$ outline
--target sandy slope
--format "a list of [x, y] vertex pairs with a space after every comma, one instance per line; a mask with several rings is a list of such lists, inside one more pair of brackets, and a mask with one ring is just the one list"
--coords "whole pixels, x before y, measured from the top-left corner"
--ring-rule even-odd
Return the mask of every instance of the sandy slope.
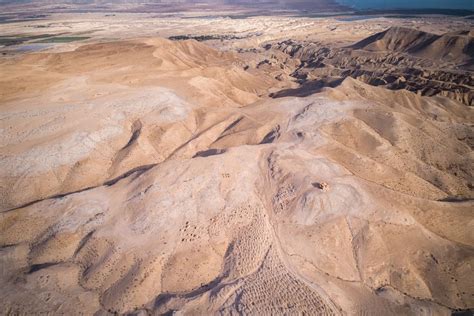
[[177, 42], [150, 39], [89, 45], [68, 53], [31, 54], [3, 62], [1, 118], [2, 122], [1, 173], [0, 253], [2, 306], [9, 312], [87, 314], [139, 312], [160, 313], [176, 311], [192, 314], [224, 313], [281, 314], [449, 314], [452, 309], [465, 309], [474, 306], [472, 267], [474, 260], [472, 225], [473, 150], [473, 109], [444, 97], [422, 97], [407, 91], [389, 91], [348, 78], [338, 87], [302, 98], [290, 97], [275, 99], [260, 97], [279, 83], [260, 71], [244, 72], [240, 58], [230, 53], [222, 54], [194, 41]]
[[[265, 89], [274, 81], [268, 78], [259, 78], [246, 72], [236, 65], [240, 62], [231, 54], [223, 54], [195, 42], [172, 42], [158, 39], [145, 41], [87, 45], [73, 52], [54, 54], [31, 54], [14, 61], [6, 60], [2, 66], [2, 111], [1, 115], [3, 130], [0, 167], [2, 208], [10, 208], [50, 196], [79, 190], [111, 180], [136, 167], [160, 162], [187, 149], [179, 147], [191, 138], [205, 131], [212, 133], [224, 128], [215, 121], [232, 119], [228, 109], [248, 104], [257, 100], [256, 94]], [[199, 138], [184, 147], [192, 147], [193, 153], [206, 141]], [[209, 107], [218, 109], [210, 114], [205, 111]], [[23, 75], [18, 75], [19, 69], [24, 69]]]

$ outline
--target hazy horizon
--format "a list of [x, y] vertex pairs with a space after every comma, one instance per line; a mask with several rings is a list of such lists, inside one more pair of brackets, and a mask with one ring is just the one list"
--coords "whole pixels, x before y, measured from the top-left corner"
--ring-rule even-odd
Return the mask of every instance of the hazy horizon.
[[132, 1], [114, 0], [107, 1], [101, 0], [67, 0], [63, 1], [47, 0], [0, 0], [0, 4], [29, 3], [69, 4], [84, 5], [93, 3], [97, 4], [130, 3], [192, 3], [199, 3], [243, 5], [263, 3], [274, 3], [280, 6], [286, 6], [301, 9], [313, 9], [323, 5], [333, 4], [334, 5], [341, 5], [357, 9], [449, 9], [461, 9], [474, 10], [474, 1], [470, 0], [258, 0], [254, 1], [244, 0], [156, 0], [147, 1], [136, 0]]
[[410, 9], [423, 8], [446, 9], [465, 9], [474, 10], [474, 1], [470, 0], [399, 0], [395, 1], [391, 0], [337, 0], [338, 3], [352, 7], [358, 9]]

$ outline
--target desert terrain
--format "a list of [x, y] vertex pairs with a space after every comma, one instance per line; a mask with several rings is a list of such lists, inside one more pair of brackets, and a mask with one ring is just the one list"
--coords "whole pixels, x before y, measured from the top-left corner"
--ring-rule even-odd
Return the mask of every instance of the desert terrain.
[[323, 15], [270, 14], [229, 11], [136, 12], [132, 10], [43, 13], [40, 9], [33, 15], [18, 14], [18, 7], [8, 7], [0, 18], [0, 290], [1, 314], [113, 315], [210, 314], [297, 315], [444, 315], [471, 314], [474, 307], [474, 19], [465, 16]]

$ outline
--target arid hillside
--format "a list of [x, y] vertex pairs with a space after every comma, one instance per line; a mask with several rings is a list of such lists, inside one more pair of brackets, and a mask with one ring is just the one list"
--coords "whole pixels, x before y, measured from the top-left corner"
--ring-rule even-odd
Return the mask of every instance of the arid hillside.
[[[474, 105], [474, 83], [473, 79], [474, 47], [474, 38], [471, 31], [462, 31], [440, 35], [431, 34], [413, 29], [397, 27], [392, 27], [384, 31], [373, 35], [346, 47], [333, 48], [311, 42], [300, 42], [289, 40], [270, 43], [266, 44], [265, 49], [271, 52], [275, 51], [284, 53], [291, 58], [295, 66], [289, 68], [290, 75], [298, 80], [302, 85], [295, 93], [299, 95], [309, 95], [324, 86], [334, 86], [340, 83], [345, 77], [351, 77], [375, 86], [382, 86], [394, 90], [404, 89], [427, 96], [441, 95], [453, 99], [470, 106]], [[281, 64], [285, 57], [275, 55], [269, 63]], [[290, 90], [281, 92], [273, 96], [287, 96], [293, 94]]]
[[[375, 68], [377, 61], [360, 52], [410, 54], [421, 70], [431, 49], [442, 55], [429, 57], [437, 61], [445, 55], [465, 63], [471, 55], [472, 34], [431, 35], [393, 28], [350, 46], [322, 50], [317, 44], [271, 39], [251, 51], [246, 48], [219, 50], [194, 40], [174, 41], [153, 37], [86, 43], [75, 48], [7, 55], [0, 58], [0, 116], [2, 136], [0, 147], [0, 290], [3, 310], [8, 314], [131, 314], [136, 315], [181, 313], [186, 314], [448, 315], [474, 307], [473, 291], [474, 239], [473, 232], [474, 176], [472, 82], [458, 83], [468, 88], [467, 99], [443, 93], [414, 93], [407, 87], [396, 89], [345, 73], [353, 63]], [[429, 46], [456, 42], [443, 53]]]

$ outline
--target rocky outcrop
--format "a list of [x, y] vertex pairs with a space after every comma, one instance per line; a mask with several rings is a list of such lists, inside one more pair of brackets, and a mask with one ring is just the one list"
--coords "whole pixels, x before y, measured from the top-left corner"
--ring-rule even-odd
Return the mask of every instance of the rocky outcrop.
[[349, 47], [341, 48], [330, 48], [319, 43], [298, 42], [291, 40], [265, 45], [264, 49], [269, 50], [274, 49], [285, 53], [291, 57], [300, 61], [299, 66], [294, 69], [292, 76], [298, 79], [300, 83], [327, 78], [340, 78], [353, 77], [371, 85], [382, 86], [394, 90], [403, 89], [429, 96], [445, 96], [467, 105], [474, 105], [474, 70], [472, 61], [474, 54], [474, 39], [469, 31], [445, 34], [440, 36], [404, 28], [391, 28], [383, 32], [373, 35]]
[[373, 51], [390, 51], [402, 53], [406, 53], [423, 58], [438, 61], [447, 61], [460, 64], [474, 58], [474, 38], [470, 31], [465, 31], [440, 35], [436, 35], [408, 28], [400, 27], [392, 27], [385, 31], [369, 37], [353, 45], [352, 48]]

